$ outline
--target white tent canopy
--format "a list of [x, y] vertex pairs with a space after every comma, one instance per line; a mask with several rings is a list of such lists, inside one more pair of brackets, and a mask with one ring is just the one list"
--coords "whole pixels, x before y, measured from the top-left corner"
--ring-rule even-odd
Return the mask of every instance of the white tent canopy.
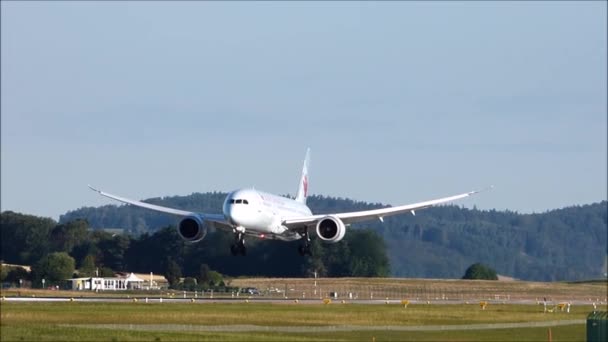
[[140, 278], [135, 275], [133, 274], [135, 273], [130, 273], [128, 277], [126, 279], [125, 278], [126, 282], [144, 282], [144, 280]]

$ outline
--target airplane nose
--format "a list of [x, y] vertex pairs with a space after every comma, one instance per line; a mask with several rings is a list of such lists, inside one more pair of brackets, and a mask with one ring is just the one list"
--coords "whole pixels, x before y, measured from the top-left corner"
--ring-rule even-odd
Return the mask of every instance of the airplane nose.
[[228, 221], [233, 224], [238, 226], [242, 226], [244, 222], [243, 223], [244, 219], [242, 211], [240, 208], [236, 208], [235, 206], [231, 206], [227, 211], [225, 215]]

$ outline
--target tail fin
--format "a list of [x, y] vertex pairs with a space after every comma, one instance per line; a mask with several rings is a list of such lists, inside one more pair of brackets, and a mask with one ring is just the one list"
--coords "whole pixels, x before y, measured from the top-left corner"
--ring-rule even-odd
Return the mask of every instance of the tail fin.
[[310, 148], [308, 148], [306, 154], [302, 171], [301, 179], [300, 180], [297, 193], [295, 200], [301, 203], [305, 204], [308, 193], [308, 187], [309, 183], [308, 176], [308, 170], [310, 158]]

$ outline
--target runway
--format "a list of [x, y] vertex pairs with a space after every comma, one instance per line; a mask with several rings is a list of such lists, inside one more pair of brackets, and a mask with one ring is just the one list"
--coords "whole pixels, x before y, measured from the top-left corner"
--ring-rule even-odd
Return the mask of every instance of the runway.
[[[125, 297], [4, 297], [3, 301], [20, 303], [31, 302], [69, 302], [127, 303], [131, 302], [146, 303], [186, 303], [207, 304], [220, 303], [224, 304], [233, 303], [257, 303], [280, 304], [306, 304], [310, 305], [315, 304], [325, 304], [322, 299], [295, 299], [273, 298], [180, 298], [142, 297], [129, 298]], [[345, 300], [335, 299], [330, 302], [337, 305], [344, 304], [358, 304], [373, 305], [402, 304], [402, 300], [393, 299], [355, 300]], [[409, 305], [462, 305], [464, 304], [477, 305], [482, 301], [458, 300], [409, 300]], [[531, 305], [543, 305], [533, 300], [512, 300], [508, 301], [494, 300], [485, 300], [489, 305], [504, 304]], [[593, 302], [578, 300], [573, 301], [567, 301], [572, 305], [587, 305], [592, 306]], [[550, 307], [566, 301], [548, 301], [546, 306]], [[604, 304], [602, 303], [595, 303], [598, 305]]]

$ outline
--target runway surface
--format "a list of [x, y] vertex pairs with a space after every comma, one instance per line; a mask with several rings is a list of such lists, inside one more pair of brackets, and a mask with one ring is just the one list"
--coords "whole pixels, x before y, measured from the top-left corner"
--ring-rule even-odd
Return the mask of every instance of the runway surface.
[[[200, 304], [223, 303], [260, 303], [283, 304], [323, 304], [323, 300], [319, 299], [294, 299], [272, 298], [188, 298], [170, 298], [150, 297], [146, 298], [138, 297], [134, 298], [120, 297], [7, 297], [2, 300], [9, 302], [78, 302], [121, 303], [133, 302], [150, 303], [196, 303]], [[388, 300], [383, 299], [365, 300], [347, 300], [333, 299], [332, 304], [367, 304], [371, 305], [390, 304], [401, 304], [401, 300], [392, 299]], [[455, 300], [409, 300], [409, 304], [455, 305], [456, 304], [479, 304], [480, 300], [475, 301]], [[507, 301], [495, 300], [485, 300], [489, 304], [508, 304], [531, 305], [543, 305], [533, 300], [511, 300]], [[568, 302], [572, 305], [588, 305], [592, 306], [593, 302], [577, 300]], [[551, 301], [546, 304], [549, 307], [566, 301]], [[599, 305], [604, 303], [595, 303]]]

